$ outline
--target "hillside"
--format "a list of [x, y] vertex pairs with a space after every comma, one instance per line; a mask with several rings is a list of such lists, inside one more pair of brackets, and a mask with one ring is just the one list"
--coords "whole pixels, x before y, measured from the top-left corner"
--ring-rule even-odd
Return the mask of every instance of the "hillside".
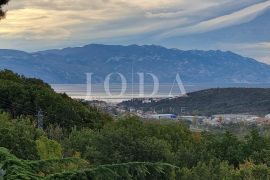
[[[72, 83], [78, 84], [87, 82], [85, 73], [94, 73], [92, 80], [95, 84], [103, 82], [106, 76], [113, 72], [119, 72], [125, 75], [130, 83], [132, 75], [131, 76], [132, 66], [135, 73], [139, 72], [152, 73], [156, 75], [162, 83], [171, 83], [175, 80], [176, 72], [180, 74], [183, 81], [187, 83], [267, 83], [270, 82], [270, 66], [259, 62], [253, 59], [240, 56], [232, 52], [212, 51], [202, 51], [196, 50], [184, 51], [176, 49], [169, 49], [159, 46], [152, 45], [144, 46], [133, 45], [129, 46], [105, 45], [91, 44], [83, 47], [67, 48], [59, 50], [52, 50], [30, 53], [13, 50], [0, 50], [0, 67], [12, 70], [29, 77], [39, 78], [51, 84]], [[148, 78], [146, 82], [152, 82], [152, 79]], [[120, 82], [114, 79], [113, 82]]]
[[[244, 138], [239, 138], [234, 134], [228, 132], [216, 134], [208, 132], [199, 133], [190, 131], [186, 125], [178, 121], [146, 121], [133, 116], [127, 116], [113, 120], [105, 114], [70, 98], [63, 94], [57, 94], [42, 80], [26, 78], [7, 70], [0, 72], [0, 110], [6, 112], [0, 112], [0, 179], [31, 179], [35, 180], [64, 179], [109, 179], [113, 180], [122, 179], [145, 179], [154, 180], [159, 179], [163, 180], [194, 179], [220, 179], [224, 178], [231, 179], [264, 179], [270, 175], [269, 152], [270, 152], [269, 127], [260, 127], [260, 132], [255, 129]], [[227, 98], [233, 94], [237, 97], [237, 92], [226, 93], [221, 89], [217, 96], [211, 96], [208, 91], [218, 91], [214, 90], [205, 91], [205, 96], [199, 95], [189, 95], [204, 102], [211, 99]], [[259, 93], [261, 99], [267, 101], [268, 90], [254, 89], [249, 90], [241, 96], [243, 100], [245, 95], [258, 99]], [[44, 111], [45, 119], [45, 126], [43, 130], [36, 127], [34, 116], [39, 108]]]
[[57, 94], [49, 85], [38, 79], [26, 78], [13, 73], [12, 71], [6, 70], [4, 71], [0, 71], [0, 110], [8, 112], [14, 117], [18, 117], [22, 115], [35, 117], [40, 109], [43, 111], [44, 119], [44, 125], [47, 126], [50, 124], [58, 125], [65, 128], [69, 129], [75, 126], [80, 127], [98, 128], [103, 125], [106, 121], [110, 121], [111, 117], [104, 113], [92, 107], [88, 107], [80, 102], [74, 100], [64, 94]]
[[[224, 134], [212, 134], [208, 133], [196, 134], [189, 131], [182, 125], [178, 122], [165, 122], [163, 123], [147, 122], [129, 118], [113, 122], [100, 131], [93, 131], [86, 129], [79, 131], [75, 130], [66, 136], [65, 140], [59, 142], [47, 138], [45, 132], [43, 133], [32, 126], [19, 120], [12, 120], [8, 118], [6, 114], [0, 114], [0, 179], [7, 180], [13, 179], [32, 180], [48, 180], [63, 179], [67, 180], [80, 179], [107, 179], [111, 180], [126, 179], [169, 180], [192, 179], [209, 179], [218, 180], [223, 178], [230, 179], [266, 179], [270, 174], [269, 154], [270, 146], [269, 136], [262, 136], [259, 132], [255, 130], [248, 134], [245, 139], [236, 136], [228, 132]], [[67, 157], [57, 153], [63, 144], [63, 152], [74, 151], [81, 153], [82, 157]], [[43, 146], [38, 146], [40, 142]], [[36, 157], [32, 156], [36, 153]]]
[[270, 114], [270, 89], [252, 88], [223, 88], [218, 89], [211, 89], [190, 93], [189, 92], [188, 97], [181, 97], [174, 99], [166, 99], [156, 102], [145, 104], [143, 104], [141, 100], [129, 101], [119, 104], [128, 107], [142, 108], [146, 111], [155, 109], [157, 112], [164, 113], [172, 113], [181, 114], [181, 108], [185, 108], [185, 114], [190, 114], [211, 115], [216, 114], [239, 113], [257, 114], [259, 115], [266, 114]]

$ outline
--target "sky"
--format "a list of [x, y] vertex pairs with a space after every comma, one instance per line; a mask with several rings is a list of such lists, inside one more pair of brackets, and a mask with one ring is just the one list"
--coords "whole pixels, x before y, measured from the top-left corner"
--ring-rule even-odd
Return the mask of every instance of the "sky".
[[160, 45], [170, 48], [177, 48], [185, 50], [193, 49], [233, 51], [242, 55], [254, 58], [262, 62], [270, 64], [270, 0], [12, 0], [4, 9], [8, 10], [6, 19], [0, 21], [0, 48], [5, 49], [16, 49], [31, 52], [40, 50], [78, 46], [94, 43], [130, 45], [131, 44], [137, 44], [141, 45], [150, 44]]

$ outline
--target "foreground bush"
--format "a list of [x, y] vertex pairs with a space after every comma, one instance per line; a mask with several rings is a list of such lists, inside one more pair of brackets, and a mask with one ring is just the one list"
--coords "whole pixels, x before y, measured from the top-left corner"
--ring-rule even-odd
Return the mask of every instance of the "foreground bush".
[[57, 159], [53, 160], [33, 161], [27, 161], [19, 159], [10, 153], [7, 149], [3, 148], [0, 148], [0, 167], [2, 174], [0, 177], [1, 180], [1, 178], [9, 180], [17, 179], [24, 180], [30, 180], [28, 179], [35, 180], [44, 179], [46, 175], [48, 175], [56, 173], [60, 173], [66, 171], [71, 171], [83, 169], [87, 168], [89, 166], [88, 162], [78, 158]]

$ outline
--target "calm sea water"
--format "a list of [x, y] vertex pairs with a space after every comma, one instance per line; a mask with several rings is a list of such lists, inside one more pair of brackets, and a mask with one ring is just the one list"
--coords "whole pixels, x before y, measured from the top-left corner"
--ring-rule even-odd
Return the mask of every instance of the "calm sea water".
[[[129, 100], [135, 98], [165, 98], [181, 96], [184, 94], [177, 85], [171, 84], [160, 84], [159, 89], [157, 93], [153, 95], [152, 93], [154, 88], [152, 84], [144, 85], [144, 94], [140, 96], [140, 90], [139, 92], [140, 86], [137, 84], [128, 84], [126, 90], [124, 94], [120, 96], [122, 86], [118, 84], [111, 84], [110, 89], [111, 95], [107, 94], [103, 84], [95, 84], [91, 86], [91, 93], [87, 92], [87, 84], [51, 84], [54, 90], [59, 93], [65, 93], [71, 97], [74, 98], [90, 100], [97, 100], [109, 102], [120, 102], [125, 100]], [[270, 88], [270, 84], [257, 84], [236, 83], [232, 84], [185, 84], [184, 86], [187, 93], [206, 89], [215, 88], [227, 88], [231, 87], [254, 88]]]

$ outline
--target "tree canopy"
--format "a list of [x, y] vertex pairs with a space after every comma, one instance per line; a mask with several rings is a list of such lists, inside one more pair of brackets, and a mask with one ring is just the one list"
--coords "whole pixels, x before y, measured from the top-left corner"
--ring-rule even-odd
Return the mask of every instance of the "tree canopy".
[[48, 126], [51, 124], [58, 125], [63, 128], [70, 129], [75, 126], [78, 128], [82, 127], [95, 128], [101, 128], [107, 122], [111, 121], [112, 119], [109, 115], [101, 111], [96, 108], [86, 105], [79, 101], [73, 99], [69, 97], [65, 94], [59, 94], [54, 91], [49, 85], [40, 80], [32, 78], [27, 78], [14, 73], [8, 70], [3, 70], [5, 71], [0, 71], [0, 109], [9, 112], [12, 116], [14, 118], [22, 115], [35, 117], [38, 111], [42, 109], [44, 116], [44, 127]]
[[[261, 130], [253, 129], [246, 137], [228, 132], [191, 132], [186, 124], [180, 121], [162, 120], [158, 121], [150, 120], [143, 120], [137, 117], [129, 116], [114, 119], [94, 108], [88, 106], [79, 101], [74, 100], [63, 94], [56, 94], [49, 85], [38, 79], [26, 78], [10, 71], [0, 71], [0, 179], [113, 179], [159, 179], [163, 180], [188, 179], [270, 179], [270, 145], [269, 136], [263, 135]], [[43, 109], [45, 117], [45, 125], [43, 130], [36, 127], [35, 114], [38, 107]]]
[[5, 13], [3, 9], [1, 8], [9, 2], [9, 0], [0, 0], [0, 19], [4, 17], [5, 15]]

